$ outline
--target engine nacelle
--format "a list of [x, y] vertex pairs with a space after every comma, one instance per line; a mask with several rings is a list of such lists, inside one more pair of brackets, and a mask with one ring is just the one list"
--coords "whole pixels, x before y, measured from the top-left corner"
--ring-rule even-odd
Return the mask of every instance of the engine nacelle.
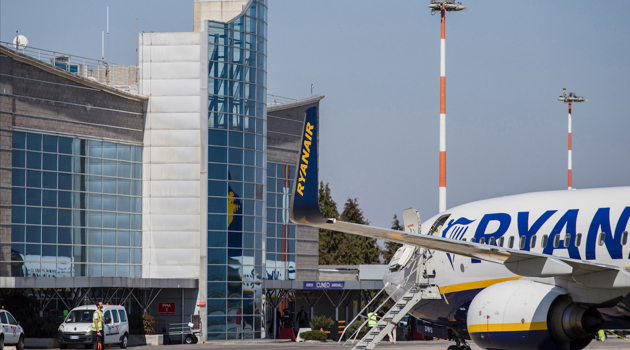
[[498, 349], [527, 350], [541, 349], [576, 350], [582, 349], [590, 343], [593, 334], [599, 330], [603, 322], [601, 314], [595, 308], [589, 308], [573, 303], [566, 290], [559, 287], [526, 280], [518, 280], [499, 283], [484, 289], [473, 299], [469, 308], [467, 319], [468, 331], [473, 341], [482, 348]]

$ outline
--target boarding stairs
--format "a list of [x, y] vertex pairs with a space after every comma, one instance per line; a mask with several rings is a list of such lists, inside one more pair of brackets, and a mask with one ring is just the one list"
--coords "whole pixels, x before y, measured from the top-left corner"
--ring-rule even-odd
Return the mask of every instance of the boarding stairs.
[[[364, 311], [368, 309], [379, 297], [386, 290], [390, 290], [390, 295], [381, 304], [373, 308], [374, 312], [381, 309], [390, 300], [397, 300], [391, 308], [380, 318], [377, 317], [377, 324], [369, 330], [365, 335], [353, 348], [353, 350], [370, 350], [375, 348], [378, 344], [394, 327], [416, 304], [422, 300], [431, 299], [442, 299], [438, 286], [426, 282], [426, 279], [422, 276], [426, 276], [425, 269], [430, 256], [430, 251], [421, 248], [422, 252], [406, 266], [416, 266], [409, 273], [409, 269], [401, 269], [397, 273], [408, 273], [406, 277], [397, 286], [393, 286], [390, 282], [387, 282], [383, 289], [378, 293], [350, 323], [351, 324], [361, 317]], [[360, 332], [369, 322], [369, 318], [366, 318], [358, 329], [344, 342], [343, 347], [350, 341], [354, 343]]]

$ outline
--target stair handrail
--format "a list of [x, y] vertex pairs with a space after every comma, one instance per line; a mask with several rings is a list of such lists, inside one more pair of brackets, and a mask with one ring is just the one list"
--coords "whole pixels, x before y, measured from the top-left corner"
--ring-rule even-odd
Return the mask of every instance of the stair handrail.
[[[346, 331], [362, 314], [372, 303], [391, 283], [387, 282], [381, 290], [366, 305], [344, 329], [338, 341], [340, 343]], [[343, 344], [344, 347], [351, 338], [353, 344], [361, 330], [370, 319], [369, 316], [357, 329]], [[421, 264], [416, 264], [416, 266], [400, 284], [398, 284], [397, 289], [399, 289], [404, 282], [405, 285], [409, 285], [408, 280], [420, 267], [425, 265], [426, 261]], [[423, 253], [414, 258], [409, 264], [413, 264], [426, 255]], [[385, 301], [374, 310], [379, 310], [384, 304], [392, 298], [393, 294], [388, 296]], [[395, 273], [397, 274], [405, 271], [404, 269], [401, 269]]]

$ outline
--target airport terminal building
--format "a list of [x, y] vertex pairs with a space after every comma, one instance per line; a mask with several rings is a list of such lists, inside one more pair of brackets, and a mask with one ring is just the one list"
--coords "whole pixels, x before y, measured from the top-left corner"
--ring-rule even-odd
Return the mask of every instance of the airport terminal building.
[[[0, 288], [23, 292], [39, 301], [41, 315], [58, 315], [61, 311], [99, 299], [127, 306], [129, 311], [145, 311], [156, 317], [159, 328], [189, 321], [191, 314], [200, 316], [205, 339], [232, 339], [268, 337], [271, 309], [289, 303], [316, 306], [296, 291], [327, 274], [318, 267], [318, 230], [289, 222], [288, 208], [306, 108], [318, 108], [323, 95], [294, 100], [267, 95], [267, 0], [194, 1], [194, 31], [182, 33], [140, 33], [138, 66], [124, 66], [33, 49], [18, 50], [4, 43], [0, 55]], [[380, 280], [363, 287], [356, 271], [345, 285], [354, 290], [381, 288]], [[346, 313], [350, 304], [360, 296], [345, 298]], [[165, 312], [161, 303], [176, 305]]]

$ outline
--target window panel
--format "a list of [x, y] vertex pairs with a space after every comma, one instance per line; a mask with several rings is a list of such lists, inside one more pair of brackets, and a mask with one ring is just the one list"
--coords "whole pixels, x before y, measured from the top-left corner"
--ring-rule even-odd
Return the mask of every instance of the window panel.
[[42, 150], [42, 135], [38, 134], [32, 134], [28, 133], [26, 138], [27, 140], [27, 147], [25, 147], [29, 150], [40, 151]]
[[57, 173], [53, 172], [48, 172], [44, 171], [43, 173], [42, 171], [43, 182], [42, 187], [44, 188], [53, 189], [57, 189], [58, 180], [57, 175]]
[[25, 240], [25, 226], [23, 225], [12, 225], [11, 232], [11, 242], [24, 242]]
[[27, 168], [32, 169], [38, 169], [38, 170], [42, 168], [42, 153], [36, 152], [27, 152], [26, 157], [27, 163], [26, 161]]
[[44, 153], [43, 156], [43, 168], [44, 170], [48, 170], [57, 171], [57, 154], [52, 154]]
[[12, 186], [25, 186], [26, 183], [25, 178], [26, 171], [22, 169], [14, 169], [16, 168], [12, 169]]
[[26, 223], [31, 224], [41, 224], [41, 208], [37, 208], [27, 207], [26, 210]]

